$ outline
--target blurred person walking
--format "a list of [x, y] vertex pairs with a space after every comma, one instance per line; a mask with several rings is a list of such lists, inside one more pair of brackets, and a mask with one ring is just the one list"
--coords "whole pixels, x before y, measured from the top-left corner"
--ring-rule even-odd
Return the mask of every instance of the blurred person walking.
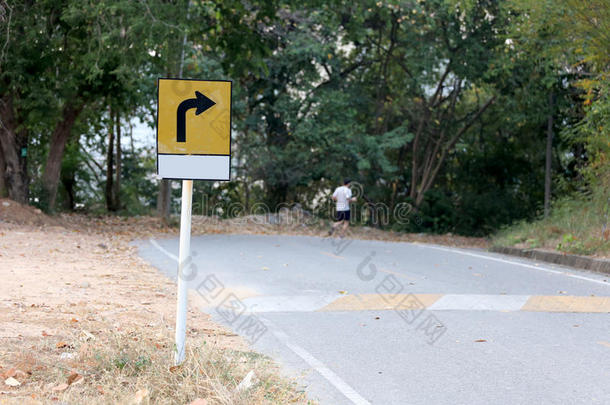
[[355, 202], [358, 198], [352, 196], [352, 192], [350, 188], [351, 180], [347, 178], [343, 180], [343, 185], [336, 188], [331, 198], [336, 202], [336, 208], [335, 221], [332, 225], [328, 235], [331, 236], [337, 228], [341, 227], [341, 232], [340, 237], [343, 237], [349, 225], [350, 219], [350, 202]]

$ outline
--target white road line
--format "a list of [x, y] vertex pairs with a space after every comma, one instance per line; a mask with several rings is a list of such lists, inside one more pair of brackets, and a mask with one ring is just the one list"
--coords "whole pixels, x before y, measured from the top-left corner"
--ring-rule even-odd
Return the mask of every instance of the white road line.
[[333, 302], [343, 295], [337, 294], [332, 295], [315, 295], [291, 296], [287, 295], [277, 296], [268, 296], [254, 297], [243, 299], [242, 301], [251, 313], [262, 312], [313, 312]]
[[155, 241], [154, 239], [150, 238], [149, 241], [152, 245], [164, 254], [175, 261], [178, 262], [178, 257], [168, 251]]
[[266, 324], [268, 328], [278, 340], [279, 340], [314, 369], [348, 399], [357, 405], [371, 405], [369, 401], [366, 400], [336, 374], [306, 350], [300, 346], [291, 342], [287, 334], [280, 330], [269, 320], [258, 318]]
[[472, 294], [468, 295], [458, 294], [446, 294], [426, 309], [429, 310], [474, 310], [497, 311], [519, 311], [531, 296], [528, 295], [492, 295]]
[[604, 281], [573, 274], [563, 271], [554, 270], [544, 267], [531, 265], [524, 263], [483, 255], [464, 251], [457, 249], [434, 246], [422, 244], [418, 244], [418, 246], [450, 252], [457, 253], [464, 255], [485, 259], [493, 261], [505, 263], [543, 271], [550, 273], [562, 275], [595, 283], [607, 286], [610, 286], [610, 284]]

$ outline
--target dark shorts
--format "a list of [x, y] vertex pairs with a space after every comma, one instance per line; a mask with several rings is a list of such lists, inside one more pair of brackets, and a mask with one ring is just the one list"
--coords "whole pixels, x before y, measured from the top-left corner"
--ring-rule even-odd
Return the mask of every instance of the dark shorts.
[[336, 221], [349, 221], [350, 219], [350, 210], [345, 210], [347, 211], [337, 211], [336, 214]]

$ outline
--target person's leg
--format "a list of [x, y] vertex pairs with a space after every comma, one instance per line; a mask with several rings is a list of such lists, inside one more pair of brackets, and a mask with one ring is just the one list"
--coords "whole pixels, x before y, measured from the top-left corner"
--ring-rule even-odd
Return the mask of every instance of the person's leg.
[[328, 236], [331, 236], [339, 225], [340, 223], [340, 221], [336, 221], [332, 223], [330, 229], [328, 233]]
[[345, 220], [343, 221], [342, 222], [341, 234], [342, 238], [344, 235], [345, 237], [346, 231], [349, 225], [349, 221]]
[[350, 210], [343, 212], [343, 217], [341, 235], [342, 237], [345, 236], [346, 232], [350, 222]]
[[335, 221], [331, 226], [331, 228], [328, 235], [331, 236], [337, 228], [338, 227], [342, 224], [345, 218], [344, 214], [346, 214], [342, 211], [337, 211], [336, 214]]
[[333, 230], [335, 229], [342, 224], [343, 221], [335, 221], [332, 225]]

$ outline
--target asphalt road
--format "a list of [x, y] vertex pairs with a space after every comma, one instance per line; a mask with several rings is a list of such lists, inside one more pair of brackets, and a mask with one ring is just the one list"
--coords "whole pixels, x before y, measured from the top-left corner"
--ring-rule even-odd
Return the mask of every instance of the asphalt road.
[[[325, 404], [610, 404], [610, 277], [480, 251], [419, 244], [284, 236], [214, 235], [192, 238], [193, 263], [186, 277], [202, 302], [202, 309], [252, 342], [255, 349], [279, 361], [288, 375], [298, 376], [311, 398]], [[172, 278], [176, 276], [178, 239], [140, 241], [138, 245], [141, 256]]]

